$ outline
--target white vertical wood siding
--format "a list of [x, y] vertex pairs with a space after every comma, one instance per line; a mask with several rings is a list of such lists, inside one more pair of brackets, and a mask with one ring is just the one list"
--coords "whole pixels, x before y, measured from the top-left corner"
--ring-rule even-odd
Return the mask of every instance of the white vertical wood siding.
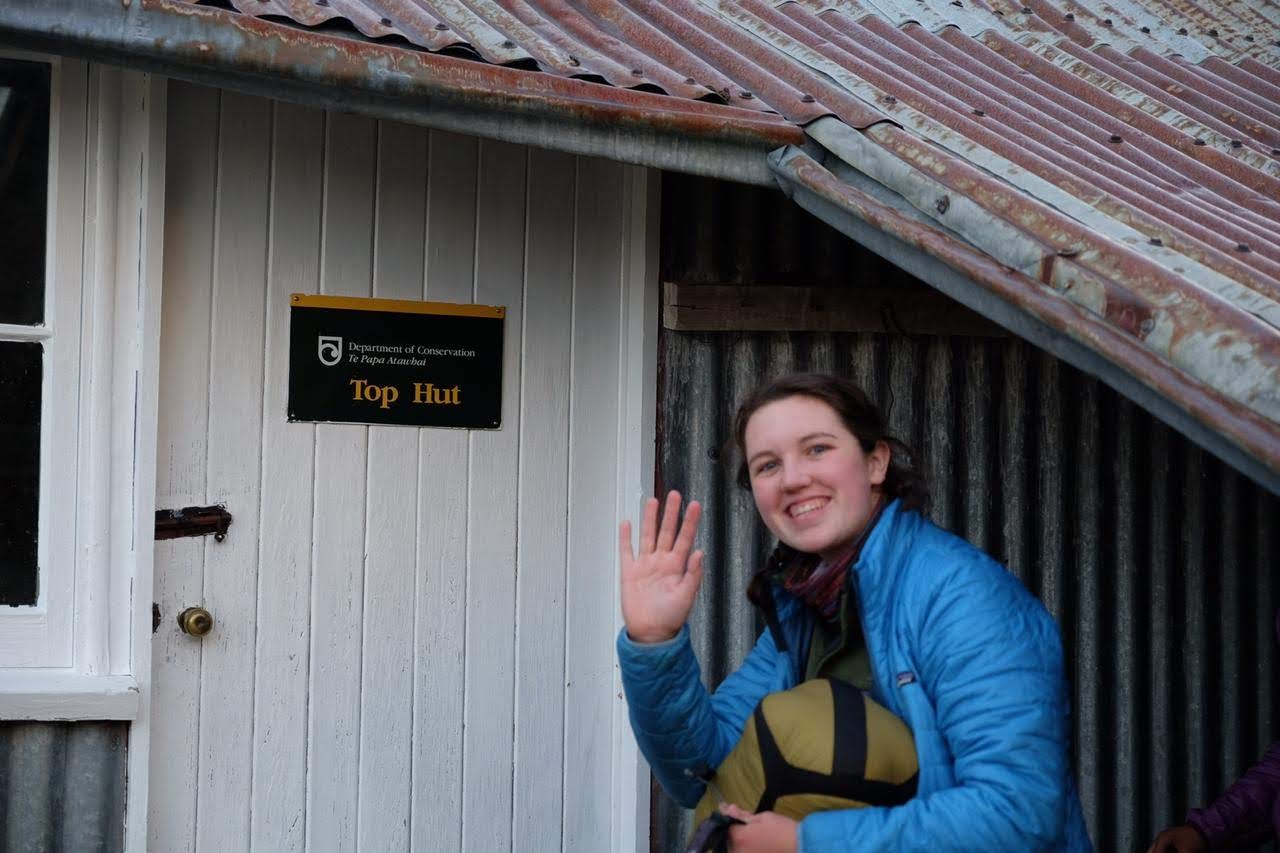
[[[225, 503], [235, 519], [227, 540], [179, 539], [156, 544], [156, 597], [165, 618], [154, 638], [155, 671], [150, 820], [151, 850], [608, 850], [618, 811], [610, 801], [613, 774], [616, 478], [620, 421], [619, 333], [625, 306], [627, 212], [639, 182], [621, 166], [172, 83], [170, 95], [157, 506]], [[294, 291], [507, 305], [503, 429], [490, 432], [286, 423], [288, 295]], [[177, 632], [174, 614], [201, 602], [214, 613], [217, 628], [201, 642]]]

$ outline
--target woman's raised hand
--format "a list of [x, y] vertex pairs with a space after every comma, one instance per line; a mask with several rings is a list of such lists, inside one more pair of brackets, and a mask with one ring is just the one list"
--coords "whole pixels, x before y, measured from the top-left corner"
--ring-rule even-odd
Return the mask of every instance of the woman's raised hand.
[[703, 554], [701, 550], [691, 552], [701, 511], [700, 503], [691, 500], [677, 531], [682, 496], [674, 490], [667, 494], [660, 527], [658, 520], [658, 500], [652, 497], [646, 502], [641, 523], [638, 554], [632, 551], [631, 523], [624, 520], [620, 526], [621, 598], [622, 613], [628, 634], [634, 641], [650, 643], [667, 641], [677, 635], [687, 619], [703, 574]]

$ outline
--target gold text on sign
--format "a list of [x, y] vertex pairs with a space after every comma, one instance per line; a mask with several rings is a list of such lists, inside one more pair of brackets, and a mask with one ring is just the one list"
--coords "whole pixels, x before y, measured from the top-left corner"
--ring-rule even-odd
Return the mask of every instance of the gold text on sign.
[[413, 402], [423, 404], [460, 405], [460, 389], [457, 385], [449, 389], [435, 387], [432, 383], [415, 382]]
[[[371, 383], [366, 380], [353, 378], [349, 380], [349, 385], [353, 387], [353, 401], [371, 403], [383, 409], [388, 409], [399, 400], [401, 395], [398, 387], [394, 385], [379, 385]], [[414, 382], [411, 402], [415, 404], [432, 405], [461, 405], [459, 385], [449, 388], [437, 387], [434, 383]]]

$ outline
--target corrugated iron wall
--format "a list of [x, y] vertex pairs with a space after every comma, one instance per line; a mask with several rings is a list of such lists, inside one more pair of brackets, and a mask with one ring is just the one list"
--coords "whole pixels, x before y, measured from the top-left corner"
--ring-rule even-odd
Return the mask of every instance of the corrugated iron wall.
[[[677, 488], [708, 503], [701, 539], [714, 570], [708, 573], [693, 616], [694, 641], [709, 683], [716, 684], [743, 658], [759, 629], [745, 597], [745, 582], [766, 555], [767, 532], [757, 523], [749, 494], [736, 488], [721, 452], [736, 403], [762, 379], [794, 370], [818, 370], [849, 376], [864, 386], [886, 411], [895, 432], [914, 447], [935, 494], [931, 517], [1004, 561], [1047, 605], [1062, 627], [1074, 697], [1075, 765], [1091, 833], [1099, 850], [1145, 850], [1156, 831], [1212, 797], [1251, 764], [1280, 732], [1280, 661], [1273, 620], [1280, 598], [1274, 563], [1280, 552], [1280, 502], [1106, 387], [1016, 338], [913, 337], [883, 334], [757, 333], [664, 333], [661, 349], [659, 450], [661, 488]], [[664, 186], [664, 279], [679, 281], [781, 281], [776, 271], [754, 269], [752, 258], [796, 256], [796, 243], [814, 245], [815, 227], [802, 219], [794, 222], [802, 237], [773, 223], [774, 196], [669, 175]], [[715, 227], [724, 238], [694, 246], [679, 225], [699, 193], [721, 196]], [[662, 794], [655, 798], [654, 848], [672, 850], [688, 831], [687, 817]], [[868, 286], [880, 262], [855, 255], [841, 262]], [[831, 277], [799, 260], [797, 283], [830, 283]], [[830, 247], [818, 256], [837, 256], [845, 247]]]
[[6, 853], [108, 853], [123, 850], [128, 726], [126, 722], [57, 723], [53, 722], [0, 722], [0, 844]]

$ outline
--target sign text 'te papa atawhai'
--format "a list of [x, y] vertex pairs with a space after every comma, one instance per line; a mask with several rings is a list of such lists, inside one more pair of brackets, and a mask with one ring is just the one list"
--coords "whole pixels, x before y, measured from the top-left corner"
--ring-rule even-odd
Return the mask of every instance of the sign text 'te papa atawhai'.
[[301, 294], [291, 295], [288, 420], [492, 429], [501, 427], [502, 368], [504, 307]]

